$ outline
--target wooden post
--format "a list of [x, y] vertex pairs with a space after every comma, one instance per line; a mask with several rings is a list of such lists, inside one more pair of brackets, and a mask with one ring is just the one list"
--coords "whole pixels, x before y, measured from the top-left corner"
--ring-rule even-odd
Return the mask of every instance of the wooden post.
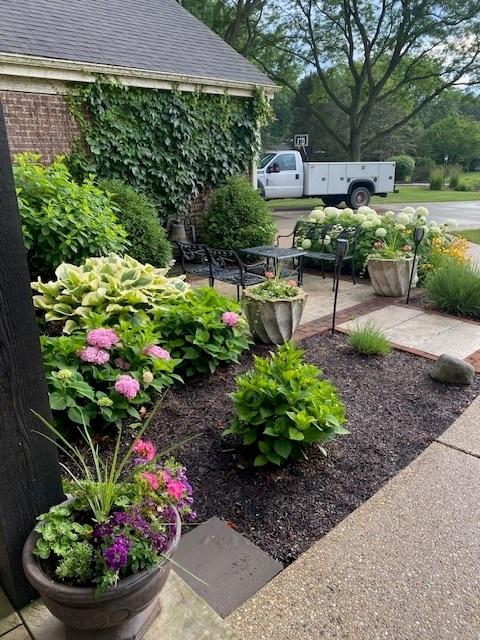
[[22, 235], [6, 130], [2, 106], [0, 102], [0, 582], [15, 607], [20, 609], [37, 596], [26, 580], [22, 569], [21, 554], [24, 543], [38, 515], [63, 499], [57, 453], [54, 445], [31, 430], [43, 430], [38, 419], [31, 413], [32, 408], [48, 420], [51, 416], [30, 286], [30, 278]]

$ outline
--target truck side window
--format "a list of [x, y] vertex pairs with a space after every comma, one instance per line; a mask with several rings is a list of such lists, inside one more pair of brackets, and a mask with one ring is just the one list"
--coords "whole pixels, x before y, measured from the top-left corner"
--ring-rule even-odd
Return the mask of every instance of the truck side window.
[[282, 154], [276, 157], [276, 163], [280, 166], [280, 171], [296, 171], [296, 161], [295, 154]]

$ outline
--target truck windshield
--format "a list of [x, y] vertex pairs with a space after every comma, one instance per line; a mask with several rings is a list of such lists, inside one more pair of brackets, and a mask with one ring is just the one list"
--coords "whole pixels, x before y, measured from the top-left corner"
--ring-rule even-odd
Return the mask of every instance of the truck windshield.
[[276, 155], [276, 153], [271, 153], [264, 155], [260, 160], [258, 166], [259, 169], [263, 169]]

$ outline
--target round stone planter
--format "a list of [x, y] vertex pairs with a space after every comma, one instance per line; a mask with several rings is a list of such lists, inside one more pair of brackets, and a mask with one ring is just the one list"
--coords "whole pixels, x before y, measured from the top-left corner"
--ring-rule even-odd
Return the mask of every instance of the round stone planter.
[[[33, 531], [28, 537], [23, 550], [23, 566], [27, 579], [39, 593], [44, 603], [53, 615], [66, 625], [66, 640], [140, 640], [160, 610], [159, 594], [167, 579], [171, 564], [165, 560], [156, 567], [128, 577], [119, 581], [116, 587], [110, 589], [100, 595], [95, 595], [94, 588], [74, 587], [55, 582], [42, 570], [38, 557], [32, 554], [39, 534]], [[181, 522], [178, 512], [176, 518], [176, 536], [165, 556], [171, 557], [178, 543], [181, 533]]]
[[[413, 262], [413, 257], [411, 258], [398, 260], [378, 258], [370, 258], [368, 262], [368, 272], [374, 290], [377, 295], [389, 297], [401, 297], [407, 294]], [[416, 273], [414, 276], [412, 284], [416, 283]]]
[[260, 285], [256, 285], [244, 290], [243, 295], [244, 307], [250, 330], [255, 339], [265, 344], [283, 344], [291, 339], [299, 325], [307, 298], [307, 294], [300, 288], [298, 296], [290, 298], [281, 298], [265, 300], [256, 295], [256, 288]]

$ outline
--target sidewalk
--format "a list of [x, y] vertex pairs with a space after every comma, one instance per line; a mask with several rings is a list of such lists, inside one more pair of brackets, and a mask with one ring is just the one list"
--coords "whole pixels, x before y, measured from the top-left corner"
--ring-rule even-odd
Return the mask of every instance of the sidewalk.
[[389, 638], [397, 640], [477, 640], [480, 636], [480, 428], [480, 397], [443, 435], [382, 489], [226, 619], [244, 640], [379, 640]]

